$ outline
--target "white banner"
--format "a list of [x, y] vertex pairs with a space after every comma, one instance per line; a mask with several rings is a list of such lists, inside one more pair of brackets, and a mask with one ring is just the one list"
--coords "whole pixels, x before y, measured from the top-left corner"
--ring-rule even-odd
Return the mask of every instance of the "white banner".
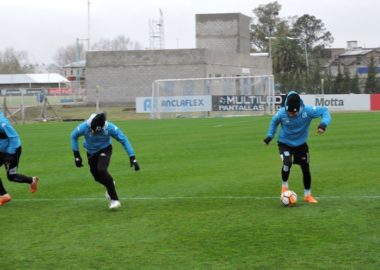
[[[340, 95], [300, 95], [306, 105], [317, 106], [323, 106], [328, 107], [330, 111], [370, 111], [371, 107], [371, 98], [369, 94], [344, 94]], [[197, 112], [212, 111], [212, 96], [168, 96], [166, 97], [158, 97], [156, 100], [157, 106], [161, 107], [157, 110], [160, 112]], [[136, 97], [136, 113], [152, 113], [153, 101], [152, 97]]]
[[370, 111], [370, 95], [366, 94], [343, 94], [339, 95], [300, 95], [306, 105], [317, 106], [323, 106], [328, 107], [330, 111]]
[[169, 96], [167, 97], [157, 97], [154, 103], [152, 97], [136, 97], [136, 113], [148, 113], [152, 112], [153, 106], [158, 106], [158, 112], [197, 112], [212, 111], [211, 96]]

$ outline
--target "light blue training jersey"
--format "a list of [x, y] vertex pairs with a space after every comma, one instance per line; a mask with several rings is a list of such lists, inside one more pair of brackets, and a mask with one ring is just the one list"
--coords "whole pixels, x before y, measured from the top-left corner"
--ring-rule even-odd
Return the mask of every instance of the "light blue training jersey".
[[102, 131], [96, 133], [92, 133], [89, 120], [87, 120], [80, 124], [72, 131], [71, 136], [71, 145], [73, 151], [79, 151], [78, 140], [79, 136], [84, 136], [84, 140], [83, 145], [86, 150], [89, 154], [93, 154], [107, 147], [112, 144], [112, 138], [113, 138], [120, 142], [127, 153], [129, 157], [136, 155], [127, 137], [117, 126], [112, 123], [107, 121]]
[[[331, 117], [328, 108], [324, 107], [304, 105], [304, 104], [301, 98], [301, 104], [300, 109], [297, 115], [293, 117], [290, 117], [284, 106], [272, 117], [267, 134], [267, 136], [273, 139], [275, 135], [278, 125], [281, 124], [281, 127], [279, 132], [278, 141], [287, 145], [294, 147], [299, 146], [307, 142], [310, 123], [315, 118], [321, 118], [320, 124], [326, 127], [331, 123]], [[287, 97], [291, 94], [296, 93], [292, 90], [287, 96]]]
[[4, 117], [3, 113], [0, 112], [0, 152], [5, 153], [11, 154], [15, 154], [16, 153], [16, 149], [21, 146], [21, 141], [18, 134], [9, 121], [6, 117]]

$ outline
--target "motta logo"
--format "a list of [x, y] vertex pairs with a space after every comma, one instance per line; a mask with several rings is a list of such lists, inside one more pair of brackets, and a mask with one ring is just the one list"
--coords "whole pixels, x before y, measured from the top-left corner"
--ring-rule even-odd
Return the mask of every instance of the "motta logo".
[[315, 105], [318, 106], [335, 107], [343, 107], [344, 105], [344, 101], [343, 99], [333, 98], [329, 99], [321, 98], [316, 98], [315, 101]]

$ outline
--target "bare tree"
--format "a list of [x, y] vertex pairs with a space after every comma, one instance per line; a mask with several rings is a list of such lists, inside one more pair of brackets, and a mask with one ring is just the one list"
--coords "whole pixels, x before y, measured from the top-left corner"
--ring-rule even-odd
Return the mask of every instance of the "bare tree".
[[29, 65], [24, 65], [20, 64], [23, 62], [27, 62], [27, 53], [24, 51], [17, 51], [13, 48], [7, 48], [3, 51], [5, 52], [0, 52], [0, 73], [3, 74], [12, 74], [23, 73], [32, 72], [33, 68]]
[[[133, 41], [129, 38], [122, 35], [120, 35], [113, 39], [101, 39], [97, 42], [92, 45], [91, 48], [93, 50], [114, 51], [133, 50], [138, 50], [142, 49], [142, 45], [138, 41]], [[61, 67], [71, 63], [80, 61], [81, 60], [85, 60], [85, 47], [82, 43], [77, 41], [76, 43], [63, 47], [59, 48], [56, 53], [54, 59], [57, 65]]]
[[57, 65], [61, 67], [71, 63], [80, 61], [85, 59], [85, 51], [84, 47], [82, 43], [76, 42], [76, 43], [62, 47], [59, 48], [56, 53], [54, 59]]
[[137, 41], [133, 41], [129, 38], [122, 35], [120, 35], [115, 38], [110, 40], [108, 39], [100, 39], [99, 41], [92, 45], [92, 50], [116, 51], [134, 50], [138, 50], [142, 49], [142, 45], [138, 42]]

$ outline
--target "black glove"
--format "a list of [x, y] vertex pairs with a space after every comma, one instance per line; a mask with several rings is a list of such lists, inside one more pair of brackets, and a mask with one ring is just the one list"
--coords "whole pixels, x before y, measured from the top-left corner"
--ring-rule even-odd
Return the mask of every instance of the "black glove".
[[268, 145], [272, 139], [272, 138], [268, 136], [263, 140], [264, 142], [264, 143]]
[[321, 129], [325, 131], [326, 129], [326, 125], [323, 124], [319, 124], [318, 129]]
[[130, 159], [130, 165], [132, 168], [133, 166], [135, 171], [139, 171], [140, 169], [140, 167], [135, 157], [136, 156], [131, 156]]
[[83, 167], [82, 159], [80, 155], [80, 152], [78, 151], [73, 151], [75, 159], [75, 163], [76, 167]]

